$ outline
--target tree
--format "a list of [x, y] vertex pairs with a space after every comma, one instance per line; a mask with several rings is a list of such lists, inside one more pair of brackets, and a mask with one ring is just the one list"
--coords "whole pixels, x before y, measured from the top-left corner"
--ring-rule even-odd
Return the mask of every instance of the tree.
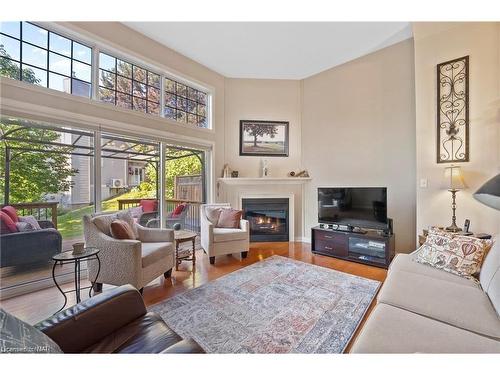
[[[17, 124], [10, 124], [0, 123], [0, 165], [3, 170], [1, 175], [5, 175], [6, 157], [6, 149], [10, 147], [10, 178], [9, 201], [14, 202], [22, 202], [39, 201], [46, 193], [56, 193], [69, 191], [73, 183], [70, 178], [78, 173], [77, 169], [72, 168], [69, 156], [72, 146], [61, 146], [42, 143], [35, 143], [31, 141], [52, 142], [60, 142], [60, 134], [53, 130], [22, 126]], [[5, 192], [5, 178], [1, 178], [0, 183], [0, 189], [3, 199]], [[16, 139], [9, 141], [9, 136]]]
[[[175, 198], [175, 189], [174, 185], [176, 176], [192, 175], [201, 174], [202, 170], [202, 166], [200, 161], [198, 157], [194, 155], [189, 155], [186, 151], [169, 149], [168, 152], [168, 157], [181, 157], [177, 159], [172, 159], [167, 161], [166, 170], [166, 198], [171, 199]], [[190, 156], [183, 156], [188, 155]]]
[[257, 138], [265, 135], [269, 135], [273, 139], [278, 132], [278, 128], [274, 125], [270, 124], [263, 124], [257, 123], [259, 124], [246, 124], [245, 127], [245, 132], [247, 133], [254, 138], [253, 143], [254, 141], [254, 147], [257, 147]]
[[[3, 76], [19, 80], [20, 78], [20, 67], [15, 63], [11, 60], [3, 58], [0, 58], [0, 75]], [[29, 68], [23, 68], [23, 75], [22, 80], [33, 84], [38, 84], [40, 81], [40, 79], [36, 78], [35, 74], [33, 70]], [[10, 58], [5, 49], [3, 45], [0, 44], [0, 56], [4, 56]]]
[[[58, 142], [61, 134], [52, 130], [33, 127], [25, 127], [18, 124], [10, 124], [0, 123], [0, 168], [1, 173], [0, 186], [1, 200], [5, 195], [5, 181], [6, 151], [10, 147], [10, 183], [9, 200], [15, 202], [38, 201], [47, 193], [56, 193], [69, 190], [72, 184], [69, 178], [79, 172], [71, 167], [69, 155], [72, 147], [58, 146], [31, 142], [33, 141]], [[11, 59], [0, 58], [0, 75], [12, 78], [19, 79], [20, 69]], [[25, 68], [22, 72], [24, 81], [35, 84], [40, 82], [31, 68]], [[4, 46], [0, 44], [0, 55], [10, 57], [6, 52]], [[9, 138], [16, 138], [10, 141]]]

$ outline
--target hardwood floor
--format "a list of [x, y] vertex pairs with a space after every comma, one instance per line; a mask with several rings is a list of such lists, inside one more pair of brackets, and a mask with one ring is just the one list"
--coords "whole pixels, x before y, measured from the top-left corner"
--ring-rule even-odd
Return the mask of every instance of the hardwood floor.
[[[210, 265], [208, 256], [198, 249], [196, 256], [197, 262], [193, 271], [191, 262], [183, 262], [179, 267], [179, 271], [174, 270], [170, 279], [159, 278], [144, 288], [144, 300], [147, 306], [152, 305], [170, 297], [201, 285], [229, 273], [274, 255], [289, 257], [297, 260], [380, 281], [384, 281], [387, 273], [384, 269], [314, 254], [310, 250], [310, 244], [300, 243], [278, 242], [274, 243], [252, 243], [247, 259], [240, 259], [239, 255], [217, 257], [215, 265]], [[23, 320], [29, 323], [35, 323], [48, 317], [60, 308], [63, 302], [63, 297], [57, 289], [54, 287], [8, 299], [0, 302], [2, 308]], [[68, 297], [68, 306], [75, 304], [74, 295]], [[82, 292], [82, 299], [88, 298], [88, 290]], [[104, 285], [103, 290], [113, 288], [113, 286]], [[373, 302], [360, 327], [373, 307]], [[74, 285], [68, 284], [65, 289], [72, 289]]]

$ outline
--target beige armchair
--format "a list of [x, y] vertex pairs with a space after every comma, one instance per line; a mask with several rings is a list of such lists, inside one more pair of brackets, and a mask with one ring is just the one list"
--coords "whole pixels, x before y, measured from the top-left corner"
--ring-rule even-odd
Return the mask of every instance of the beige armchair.
[[[144, 286], [163, 274], [165, 278], [170, 277], [175, 262], [174, 241], [174, 230], [166, 229], [146, 228], [134, 223], [130, 213], [122, 211], [117, 213], [107, 214], [85, 215], [83, 221], [86, 246], [100, 248], [99, 256], [101, 263], [101, 268], [94, 287], [95, 292], [102, 290], [102, 284], [120, 285], [131, 284], [142, 292]], [[135, 229], [137, 240], [115, 240], [111, 235], [109, 227], [112, 221], [117, 218], [127, 221]], [[89, 279], [94, 280], [98, 270], [97, 262], [88, 262]]]
[[235, 229], [231, 228], [219, 228], [215, 227], [216, 223], [212, 223], [206, 214], [206, 207], [213, 207], [230, 208], [230, 204], [226, 203], [220, 204], [205, 204], [200, 206], [201, 240], [201, 245], [203, 249], [208, 255], [210, 260], [210, 264], [215, 264], [215, 256], [240, 253], [242, 258], [246, 258], [249, 248], [249, 224], [247, 220], [240, 220], [240, 228]]

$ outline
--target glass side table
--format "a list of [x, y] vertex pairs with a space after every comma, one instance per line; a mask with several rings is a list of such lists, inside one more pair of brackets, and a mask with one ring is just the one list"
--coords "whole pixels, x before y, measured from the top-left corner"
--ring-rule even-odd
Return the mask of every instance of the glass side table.
[[[100, 260], [98, 254], [101, 251], [97, 248], [91, 247], [86, 247], [82, 253], [74, 254], [72, 250], [63, 252], [55, 255], [51, 258], [54, 262], [52, 270], [52, 277], [55, 284], [58, 289], [62, 294], [64, 298], [64, 304], [57, 312], [61, 311], [67, 305], [67, 298], [66, 294], [73, 292], [75, 292], [76, 300], [77, 303], [81, 302], [81, 298], [80, 293], [82, 289], [89, 289], [89, 297], [91, 297], [92, 289], [98, 278], [100, 270]], [[72, 262], [74, 265], [74, 277], [75, 289], [64, 292], [56, 280], [55, 270], [57, 265], [71, 264]], [[98, 264], [98, 270], [94, 281], [91, 281], [91, 286], [82, 288], [80, 284], [81, 274], [81, 261], [90, 261], [92, 260], [97, 260]]]

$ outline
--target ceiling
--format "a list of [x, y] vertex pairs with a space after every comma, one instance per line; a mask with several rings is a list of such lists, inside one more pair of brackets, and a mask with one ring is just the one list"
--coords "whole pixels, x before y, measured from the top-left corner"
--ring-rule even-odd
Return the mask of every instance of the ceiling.
[[240, 78], [281, 79], [302, 79], [341, 64], [412, 37], [412, 30], [410, 22], [271, 22], [267, 23], [257, 22], [124, 22], [127, 26], [227, 77]]

